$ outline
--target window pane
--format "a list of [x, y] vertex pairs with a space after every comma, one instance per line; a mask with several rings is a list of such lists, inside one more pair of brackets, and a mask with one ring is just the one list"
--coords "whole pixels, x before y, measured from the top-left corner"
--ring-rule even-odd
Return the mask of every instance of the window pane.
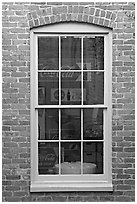
[[39, 37], [38, 40], [38, 69], [41, 70], [58, 70], [59, 68], [59, 38], [57, 37]]
[[70, 37], [66, 36], [67, 37], [62, 37], [61, 40], [61, 65], [62, 69], [67, 70], [65, 69], [70, 70], [70, 69], [73, 70], [77, 70], [81, 69], [81, 39], [77, 37], [71, 36]]
[[41, 105], [57, 105], [59, 102], [59, 91], [58, 93], [59, 86], [58, 73], [56, 72], [51, 72], [45, 73], [43, 72], [38, 74], [38, 104]]
[[85, 140], [91, 140], [93, 139], [98, 140], [102, 140], [103, 138], [103, 109], [97, 108], [93, 108], [95, 109], [84, 109], [83, 112], [83, 117], [84, 115], [83, 122], [83, 132], [84, 130], [83, 135]]
[[85, 90], [86, 96], [86, 100], [82, 100], [84, 101], [84, 105], [102, 104], [104, 103], [104, 73], [96, 72], [84, 72], [83, 75], [84, 79], [83, 86], [86, 91]]
[[81, 104], [81, 73], [79, 72], [62, 72], [61, 75], [61, 100], [63, 105], [77, 105]]
[[85, 39], [84, 37], [83, 44], [83, 57], [84, 55], [83, 60], [84, 64], [83, 66], [85, 70], [103, 70], [104, 68], [104, 37], [86, 37]]
[[[81, 143], [79, 142], [80, 143], [72, 142], [74, 143], [70, 142], [64, 142], [66, 143], [61, 143], [61, 154], [62, 158], [61, 167], [61, 174], [80, 174], [81, 172]], [[56, 165], [57, 167], [59, 166], [57, 165]]]
[[39, 109], [38, 112], [38, 126], [39, 134], [38, 139], [41, 140], [58, 140], [59, 138], [59, 113], [58, 109]]
[[57, 174], [57, 172], [55, 166], [55, 165], [59, 163], [59, 144], [57, 143], [40, 143], [42, 142], [38, 143], [38, 168], [39, 174]]
[[83, 158], [84, 156], [83, 161], [84, 161], [83, 168], [83, 173], [86, 174], [103, 174], [103, 142], [95, 142], [97, 143], [93, 142], [92, 143], [90, 142], [84, 142], [83, 147], [84, 152], [83, 153]]
[[80, 140], [81, 138], [81, 120], [80, 109], [62, 109], [61, 112], [61, 139], [64, 140]]

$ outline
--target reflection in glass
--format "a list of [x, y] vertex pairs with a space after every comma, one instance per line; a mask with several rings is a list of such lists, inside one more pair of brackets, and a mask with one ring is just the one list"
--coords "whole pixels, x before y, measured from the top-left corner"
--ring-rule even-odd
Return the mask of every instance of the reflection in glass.
[[47, 73], [42, 72], [38, 74], [38, 104], [41, 105], [57, 105], [59, 102], [59, 90], [58, 92], [59, 86], [58, 73], [56, 72], [45, 72]]
[[61, 139], [64, 140], [80, 140], [81, 138], [81, 122], [80, 109], [62, 109], [61, 112]]
[[103, 70], [104, 68], [104, 37], [100, 37], [100, 36], [98, 37], [85, 37], [83, 43], [83, 64], [84, 62], [83, 66], [85, 70]]
[[81, 69], [81, 39], [77, 37], [71, 36], [65, 36], [67, 37], [62, 37], [61, 40], [61, 64], [62, 70], [77, 70]]
[[61, 154], [62, 158], [61, 165], [61, 174], [80, 174], [81, 172], [81, 144], [77, 142], [72, 142], [74, 143], [70, 142], [64, 142], [66, 143], [61, 143]]
[[41, 140], [58, 140], [59, 138], [59, 110], [57, 109], [38, 109], [38, 139]]
[[97, 108], [94, 108], [90, 109], [84, 109], [83, 112], [83, 117], [84, 115], [83, 122], [83, 132], [84, 130], [83, 135], [85, 140], [91, 140], [96, 139], [96, 140], [100, 139], [99, 140], [103, 139], [103, 109]]
[[38, 37], [38, 69], [41, 70], [58, 70], [59, 66], [59, 38], [57, 37]]
[[38, 142], [38, 170], [39, 174], [57, 174], [58, 172], [56, 171], [56, 167], [55, 167], [59, 162], [59, 144], [57, 143], [44, 143], [40, 142], [39, 144]]
[[85, 90], [86, 88], [86, 100], [84, 100], [84, 105], [102, 104], [104, 103], [104, 73], [100, 72], [84, 72], [83, 74], [84, 80], [83, 84]]
[[77, 105], [81, 104], [81, 73], [79, 72], [62, 72], [61, 75], [61, 101], [63, 105]]
[[[87, 174], [92, 174], [96, 173], [99, 174], [103, 174], [103, 142], [84, 142], [83, 147], [83, 161], [86, 165], [87, 163], [87, 173], [84, 164], [83, 166], [83, 174], [85, 170], [86, 175]], [[90, 169], [89, 167], [90, 165]]]

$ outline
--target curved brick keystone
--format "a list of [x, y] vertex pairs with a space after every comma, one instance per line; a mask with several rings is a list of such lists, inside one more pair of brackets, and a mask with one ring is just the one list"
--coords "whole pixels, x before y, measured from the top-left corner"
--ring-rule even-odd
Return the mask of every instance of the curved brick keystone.
[[102, 26], [106, 27], [111, 28], [115, 27], [115, 22], [116, 15], [112, 12], [98, 8], [96, 8], [89, 6], [81, 6], [83, 5], [75, 6], [69, 5], [67, 6], [62, 5], [54, 7], [42, 9], [35, 11], [30, 12], [27, 14], [27, 18], [30, 29], [36, 27], [43, 26], [47, 24], [51, 24], [56, 23], [67, 21], [92, 23], [93, 24]]

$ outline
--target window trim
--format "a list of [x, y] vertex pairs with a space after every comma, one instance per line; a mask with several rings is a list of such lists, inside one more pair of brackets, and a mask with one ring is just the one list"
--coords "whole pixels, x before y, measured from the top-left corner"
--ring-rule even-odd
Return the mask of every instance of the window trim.
[[[59, 24], [53, 25], [48, 25], [45, 27], [36, 28], [32, 29], [30, 34], [31, 60], [30, 70], [31, 72], [31, 133], [31, 183], [30, 190], [31, 192], [44, 191], [105, 191], [113, 191], [112, 180], [112, 175], [111, 170], [112, 166], [111, 161], [111, 154], [112, 152], [111, 147], [111, 143], [112, 127], [111, 123], [112, 117], [112, 106], [111, 108], [112, 98], [111, 94], [112, 86], [112, 80], [111, 82], [112, 74], [112, 69], [111, 71], [112, 63], [112, 30], [107, 28], [99, 27], [94, 25], [71, 23], [70, 22], [68, 27], [68, 23], [63, 23]], [[107, 135], [107, 139], [104, 143], [105, 154], [104, 157], [108, 162], [104, 162], [105, 166], [104, 168], [106, 172], [100, 175], [95, 175], [86, 176], [88, 175], [80, 176], [74, 176], [78, 179], [70, 181], [70, 176], [42, 175], [38, 175], [38, 165], [36, 157], [38, 155], [38, 151], [36, 137], [34, 136], [36, 132], [36, 121], [38, 121], [38, 116], [37, 112], [40, 105], [36, 106], [35, 102], [37, 101], [37, 94], [36, 94], [38, 78], [37, 74], [37, 70], [35, 70], [38, 59], [36, 41], [37, 35], [44, 34], [50, 34], [54, 35], [59, 34], [61, 35], [69, 33], [73, 34], [82, 35], [92, 34], [95, 35], [104, 35], [106, 40], [104, 40], [104, 56], [108, 56], [104, 58], [104, 84], [105, 90], [104, 94], [106, 101], [104, 101], [104, 105], [90, 105], [90, 108], [103, 107], [105, 112], [107, 107], [107, 114], [105, 114], [105, 120], [104, 124], [105, 126], [104, 131], [104, 135]], [[45, 109], [52, 106], [45, 105]], [[81, 176], [83, 179], [80, 180]], [[66, 104], [64, 107], [66, 108]], [[79, 106], [82, 107], [82, 105]]]

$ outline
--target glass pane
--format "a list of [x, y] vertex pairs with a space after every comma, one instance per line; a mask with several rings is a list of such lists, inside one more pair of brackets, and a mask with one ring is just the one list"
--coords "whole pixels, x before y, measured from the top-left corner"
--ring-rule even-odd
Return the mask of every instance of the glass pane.
[[86, 37], [85, 39], [84, 37], [83, 46], [83, 62], [84, 62], [83, 66], [85, 70], [103, 70], [104, 68], [104, 37]]
[[81, 116], [80, 109], [62, 109], [61, 112], [61, 139], [64, 140], [80, 140], [81, 138]]
[[41, 105], [58, 105], [59, 103], [59, 91], [58, 93], [59, 86], [58, 73], [56, 72], [51, 72], [45, 73], [43, 72], [38, 74], [38, 104]]
[[41, 70], [58, 70], [59, 68], [59, 38], [57, 37], [39, 37], [38, 40], [38, 69]]
[[71, 37], [65, 36], [67, 37], [62, 37], [61, 40], [61, 69], [64, 70], [77, 70], [81, 69], [81, 39], [79, 37], [69, 36]]
[[61, 101], [63, 105], [80, 105], [81, 103], [81, 73], [79, 72], [65, 72], [61, 73]]
[[104, 73], [100, 72], [84, 72], [83, 75], [84, 80], [83, 85], [86, 95], [86, 100], [82, 100], [84, 101], [84, 105], [102, 104], [104, 103]]
[[92, 142], [93, 143], [89, 142], [84, 142], [83, 147], [83, 163], [84, 161], [83, 166], [83, 173], [86, 174], [103, 174], [103, 142], [96, 142], [98, 143]]
[[83, 112], [83, 130], [84, 128], [83, 136], [85, 140], [94, 140], [92, 139], [98, 140], [102, 140], [103, 138], [103, 109], [97, 108], [93, 108], [95, 109], [84, 109]]
[[59, 138], [59, 113], [58, 109], [38, 109], [38, 139], [41, 140], [58, 140]]
[[64, 142], [66, 143], [61, 143], [61, 154], [62, 158], [61, 165], [61, 174], [81, 174], [81, 143], [75, 142], [71, 143], [73, 142]]
[[59, 144], [57, 143], [44, 143], [40, 142], [39, 144], [38, 142], [38, 168], [39, 174], [57, 174], [58, 172], [56, 171], [56, 167], [55, 167], [59, 162]]

